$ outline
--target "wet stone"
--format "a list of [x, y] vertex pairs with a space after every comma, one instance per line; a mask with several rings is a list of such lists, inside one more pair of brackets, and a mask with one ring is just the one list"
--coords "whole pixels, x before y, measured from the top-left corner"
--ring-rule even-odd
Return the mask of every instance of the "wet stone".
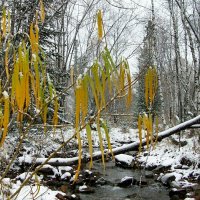
[[148, 178], [153, 178], [154, 177], [154, 173], [151, 171], [145, 171], [145, 177]]
[[125, 177], [121, 179], [120, 183], [116, 184], [120, 187], [130, 187], [132, 185], [136, 185], [137, 184], [137, 180], [132, 177], [125, 176]]
[[84, 185], [79, 187], [79, 192], [82, 193], [88, 194], [93, 193], [96, 191], [92, 188], [88, 186]]
[[142, 180], [138, 181], [137, 180], [137, 185], [140, 186], [147, 186], [148, 183], [146, 182], [148, 181]]
[[[149, 171], [153, 170], [157, 168], [157, 165], [149, 165], [145, 167], [145, 170], [149, 170]], [[155, 173], [155, 172], [154, 171], [154, 173]]]
[[180, 163], [179, 165], [175, 165], [174, 168], [175, 169], [182, 169], [182, 165]]
[[106, 180], [102, 177], [100, 178], [96, 181], [96, 184], [101, 185], [106, 185], [107, 184], [107, 180]]
[[57, 173], [57, 169], [53, 167], [50, 165], [44, 165], [38, 172], [43, 174], [46, 175], [55, 175], [53, 174]]
[[162, 173], [166, 171], [171, 167], [169, 166], [158, 165], [154, 170], [153, 168], [153, 172], [158, 174]]
[[[78, 180], [76, 181], [76, 185], [80, 185], [84, 184], [84, 180], [85, 181], [83, 177], [79, 176]], [[73, 181], [72, 180], [72, 182], [73, 182]]]
[[177, 189], [173, 188], [169, 193], [170, 198], [172, 199], [172, 197], [176, 196], [180, 198], [178, 199], [184, 199], [185, 198], [187, 193], [186, 189]]
[[67, 194], [66, 196], [68, 200], [80, 200], [81, 199], [79, 195], [77, 194]]
[[192, 162], [187, 158], [183, 157], [180, 162], [183, 166], [184, 165], [191, 166], [192, 164]]
[[66, 195], [63, 195], [59, 193], [57, 195], [56, 193], [56, 198], [60, 200], [66, 200], [66, 198], [67, 200]]
[[149, 153], [148, 152], [144, 152], [143, 155], [144, 156], [148, 156]]

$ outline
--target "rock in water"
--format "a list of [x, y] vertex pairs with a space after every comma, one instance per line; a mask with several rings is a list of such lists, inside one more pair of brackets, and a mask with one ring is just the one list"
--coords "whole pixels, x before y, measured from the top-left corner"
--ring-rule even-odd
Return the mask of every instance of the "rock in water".
[[178, 199], [185, 199], [186, 195], [187, 194], [186, 189], [177, 189], [173, 188], [169, 193], [169, 195], [171, 198], [176, 197], [178, 197]]
[[137, 180], [132, 177], [125, 176], [125, 177], [121, 179], [120, 183], [116, 184], [120, 187], [128, 187], [132, 185], [135, 185], [137, 182]]
[[134, 165], [134, 160], [135, 160], [133, 156], [128, 155], [124, 154], [120, 154], [115, 156], [115, 160], [116, 166], [119, 166], [125, 168], [132, 168]]
[[154, 177], [154, 173], [150, 171], [145, 171], [145, 177], [148, 178], [153, 178]]
[[71, 176], [71, 173], [67, 172], [66, 172], [61, 176], [61, 180], [70, 180]]
[[172, 166], [168, 166], [158, 165], [154, 170], [153, 168], [153, 172], [159, 174], [159, 173], [163, 173], [171, 167]]
[[107, 182], [103, 177], [100, 177], [96, 182], [96, 184], [100, 185], [104, 185], [108, 183]]
[[38, 172], [48, 176], [50, 175], [54, 175], [54, 176], [58, 174], [58, 170], [54, 167], [50, 165], [47, 164], [43, 166]]
[[174, 182], [176, 178], [174, 174], [173, 173], [170, 173], [163, 175], [160, 180], [161, 180], [161, 181], [163, 184], [164, 185], [170, 186], [170, 184], [173, 180]]
[[84, 185], [79, 187], [79, 192], [82, 193], [88, 194], [93, 193], [95, 192], [93, 188], [92, 188], [88, 186]]
[[66, 200], [66, 196], [62, 195], [63, 194], [58, 193], [56, 196], [57, 199], [62, 200]]

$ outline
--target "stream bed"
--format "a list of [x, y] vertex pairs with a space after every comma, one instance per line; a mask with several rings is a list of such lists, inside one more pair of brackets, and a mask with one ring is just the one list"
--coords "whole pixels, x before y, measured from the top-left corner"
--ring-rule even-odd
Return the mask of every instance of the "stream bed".
[[[108, 183], [103, 185], [96, 186], [93, 188], [95, 192], [91, 194], [80, 194], [81, 199], [84, 200], [99, 200], [97, 199], [106, 200], [141, 200], [168, 200], [170, 199], [169, 194], [169, 192], [166, 187], [164, 187], [161, 183], [157, 182], [152, 178], [148, 178], [148, 179], [143, 176], [142, 175], [142, 180], [144, 180], [148, 184], [144, 186], [132, 185], [128, 187], [124, 188], [117, 186], [117, 185], [123, 177], [128, 176], [134, 177], [135, 179], [140, 180], [141, 175], [145, 172], [144, 171], [136, 169], [126, 169], [115, 166], [115, 162], [110, 162], [106, 163], [106, 169], [104, 172], [102, 165], [102, 163], [95, 162], [93, 171], [97, 171], [103, 174], [103, 177]], [[110, 183], [113, 183], [111, 184], [107, 184]]]

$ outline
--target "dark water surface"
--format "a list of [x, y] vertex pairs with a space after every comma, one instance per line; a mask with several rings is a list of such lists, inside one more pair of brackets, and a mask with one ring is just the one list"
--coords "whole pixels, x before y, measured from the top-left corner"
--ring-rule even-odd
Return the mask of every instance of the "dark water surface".
[[108, 181], [109, 181], [115, 184], [111, 185], [113, 184], [108, 184], [101, 186], [94, 187], [95, 191], [95, 193], [91, 194], [80, 194], [81, 199], [86, 200], [99, 200], [97, 199], [106, 200], [167, 200], [171, 199], [169, 197], [167, 188], [163, 186], [158, 182], [156, 182], [152, 179], [148, 179], [142, 178], [142, 180], [146, 180], [148, 182], [147, 186], [144, 186], [140, 187], [136, 185], [131, 186], [127, 188], [122, 188], [117, 186], [116, 184], [120, 182], [121, 178], [125, 177], [126, 176], [132, 176], [139, 181], [142, 174], [142, 170], [129, 169], [125, 169], [118, 167], [116, 167], [114, 162], [110, 162], [106, 163], [106, 168], [105, 173], [102, 168], [102, 164], [100, 163], [96, 163], [95, 161], [94, 166], [94, 171], [97, 171], [103, 174], [102, 176]]

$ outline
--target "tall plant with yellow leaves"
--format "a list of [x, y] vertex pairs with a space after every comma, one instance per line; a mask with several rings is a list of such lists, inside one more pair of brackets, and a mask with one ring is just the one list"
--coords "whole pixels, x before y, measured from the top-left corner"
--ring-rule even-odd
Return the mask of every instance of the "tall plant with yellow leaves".
[[[19, 152], [23, 141], [36, 118], [40, 115], [43, 122], [45, 131], [47, 120], [48, 107], [50, 103], [54, 103], [53, 123], [55, 127], [58, 123], [59, 97], [48, 74], [46, 73], [46, 69], [44, 61], [45, 57], [40, 46], [39, 28], [38, 23], [43, 23], [45, 19], [45, 15], [43, 1], [40, 0], [40, 16], [37, 12], [35, 16], [35, 21], [30, 24], [29, 33], [25, 33], [17, 47], [13, 46], [12, 42], [6, 37], [10, 32], [10, 14], [4, 8], [1, 25], [0, 45], [3, 49], [3, 40], [6, 40], [6, 49], [4, 57], [5, 77], [0, 83], [0, 128], [1, 132], [0, 143], [1, 148], [4, 143], [8, 132], [10, 117], [13, 113], [17, 115], [17, 120], [21, 135], [19, 143], [11, 160], [0, 179], [0, 183], [9, 171], [12, 164]], [[80, 132], [85, 128], [87, 133], [87, 137], [89, 146], [89, 153], [91, 157], [90, 164], [91, 168], [93, 164], [92, 159], [93, 150], [92, 135], [90, 124], [90, 120], [95, 120], [97, 125], [97, 130], [99, 139], [103, 165], [105, 166], [103, 135], [104, 134], [107, 141], [107, 147], [110, 153], [113, 155], [109, 132], [106, 123], [100, 119], [101, 113], [108, 105], [112, 103], [115, 98], [122, 94], [126, 97], [127, 106], [130, 106], [132, 94], [132, 83], [128, 62], [124, 59], [120, 61], [119, 67], [115, 66], [109, 50], [106, 46], [105, 49], [101, 52], [100, 57], [101, 63], [97, 59], [85, 74], [78, 76], [76, 81], [72, 80], [72, 85], [66, 88], [66, 90], [75, 86], [75, 133], [70, 139], [64, 142], [55, 152], [50, 155], [44, 163], [40, 166], [24, 181], [20, 187], [11, 197], [12, 199], [28, 181], [32, 176], [36, 175], [37, 171], [51, 158], [71, 140], [76, 137], [78, 141], [78, 154], [79, 158], [77, 172], [75, 176], [75, 181], [77, 180], [81, 166], [82, 152], [82, 140]], [[88, 107], [89, 91], [92, 91], [92, 98], [94, 98], [96, 109], [97, 111], [93, 119], [86, 120], [88, 113]], [[98, 34], [99, 41], [103, 36], [103, 29], [102, 14], [99, 10], [97, 14]], [[110, 96], [110, 100], [106, 101], [105, 97], [106, 89], [107, 84], [111, 95], [113, 87], [117, 91], [114, 96]], [[30, 118], [27, 128], [23, 131], [23, 123], [26, 115]], [[35, 116], [30, 115], [30, 110], [34, 104], [36, 111]]]
[[[53, 121], [55, 126], [58, 122], [57, 118], [58, 106], [58, 98], [56, 98], [56, 92], [50, 80], [45, 77], [47, 77], [44, 60], [45, 58], [40, 46], [39, 35], [39, 28], [38, 23], [43, 23], [45, 18], [44, 8], [42, 0], [40, 2], [40, 18], [36, 12], [35, 18], [35, 22], [32, 22], [30, 26], [29, 33], [24, 33], [24, 37], [20, 37], [22, 38], [18, 46], [14, 46], [12, 42], [12, 37], [10, 33], [10, 13], [4, 7], [2, 14], [0, 40], [0, 48], [3, 52], [4, 47], [4, 43], [6, 43], [6, 47], [4, 55], [4, 66], [5, 70], [1, 75], [1, 85], [0, 89], [1, 101], [1, 126], [3, 130], [0, 139], [0, 146], [2, 146], [5, 140], [7, 133], [9, 121], [9, 115], [16, 113], [17, 115], [17, 120], [18, 124], [22, 126], [24, 115], [29, 116], [31, 103], [35, 105], [38, 116], [40, 115], [45, 125], [46, 123], [47, 108], [48, 102], [53, 101], [55, 106]], [[50, 98], [46, 97], [45, 93], [49, 93]]]
[[[104, 133], [106, 137], [108, 148], [112, 155], [112, 149], [108, 129], [105, 122], [103, 122], [100, 118], [101, 111], [107, 107], [108, 103], [105, 99], [106, 85], [106, 81], [107, 81], [110, 89], [114, 88], [118, 91], [118, 95], [121, 95], [121, 93], [126, 92], [127, 100], [127, 106], [129, 106], [131, 101], [132, 93], [131, 85], [132, 85], [131, 81], [131, 77], [127, 61], [123, 59], [120, 64], [120, 68], [118, 70], [113, 63], [113, 61], [109, 51], [106, 47], [101, 55], [103, 62], [103, 66], [97, 61], [91, 66], [88, 72], [81, 76], [79, 76], [76, 82], [75, 92], [76, 96], [76, 103], [75, 128], [77, 133], [77, 137], [79, 146], [79, 163], [77, 173], [75, 179], [75, 181], [78, 177], [78, 173], [80, 169], [81, 163], [81, 138], [80, 131], [82, 127], [86, 127], [87, 136], [88, 140], [89, 147], [89, 151], [91, 158], [90, 167], [92, 167], [92, 140], [91, 129], [88, 124], [89, 122], [85, 120], [88, 113], [88, 98], [89, 94], [88, 91], [91, 90], [92, 92], [92, 98], [94, 98], [95, 104], [97, 109], [96, 116], [97, 131], [98, 133], [100, 145], [100, 149], [102, 153], [102, 161], [104, 166], [105, 166], [103, 138], [102, 134]], [[121, 84], [115, 84], [120, 83]]]
[[[141, 152], [142, 146], [143, 133], [146, 140], [147, 149], [149, 149], [150, 144], [154, 146], [154, 148], [157, 141], [158, 127], [158, 118], [157, 114], [152, 110], [153, 106], [158, 89], [158, 76], [155, 67], [148, 67], [148, 68], [145, 74], [145, 81], [144, 79], [145, 85], [145, 102], [147, 110], [148, 111], [140, 114], [139, 113], [138, 122], [138, 128], [140, 144], [139, 148], [139, 152]], [[155, 118], [155, 122], [156, 138], [154, 138], [153, 133], [154, 118]], [[155, 140], [155, 144], [154, 142]]]

